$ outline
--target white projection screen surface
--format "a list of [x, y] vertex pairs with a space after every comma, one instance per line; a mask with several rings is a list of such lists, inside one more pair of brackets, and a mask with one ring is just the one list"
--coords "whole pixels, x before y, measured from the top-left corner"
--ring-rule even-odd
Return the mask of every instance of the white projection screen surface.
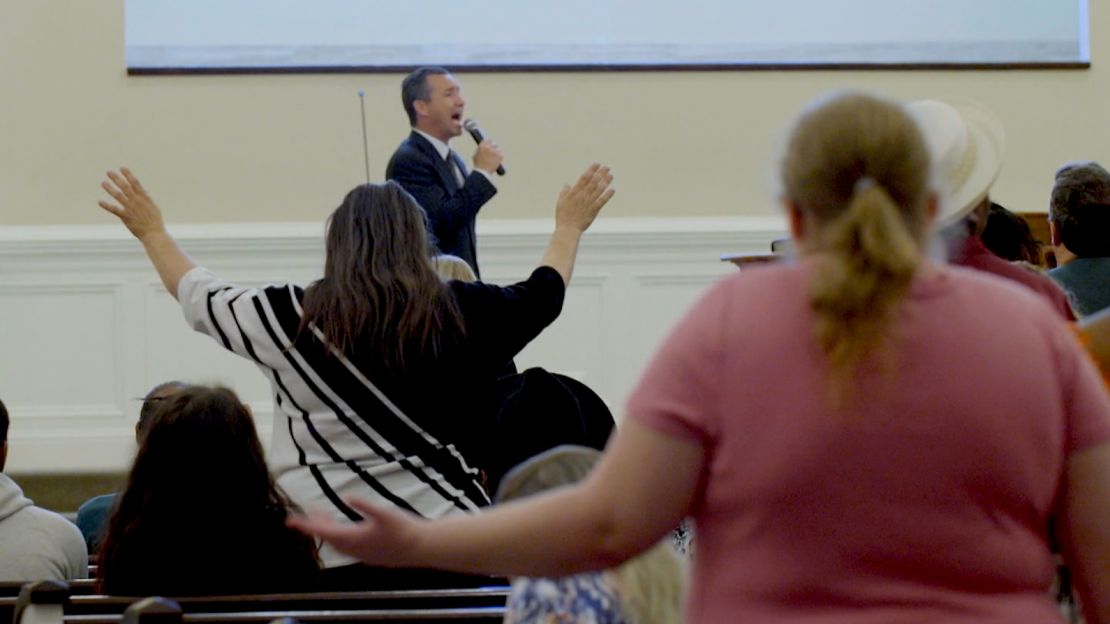
[[429, 64], [491, 70], [655, 69], [772, 67], [995, 66], [1088, 66], [1087, 0], [665, 0], [354, 0], [126, 0], [126, 60], [130, 73], [252, 71], [389, 71]]

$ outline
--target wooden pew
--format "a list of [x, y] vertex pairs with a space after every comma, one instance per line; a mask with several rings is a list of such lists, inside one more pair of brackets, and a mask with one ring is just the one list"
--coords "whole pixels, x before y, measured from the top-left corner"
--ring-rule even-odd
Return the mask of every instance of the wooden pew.
[[13, 608], [13, 615], [10, 620], [16, 624], [53, 624], [63, 618], [65, 606], [69, 599], [69, 588], [66, 583], [58, 581], [42, 581], [34, 583], [30, 583], [23, 586]]
[[[310, 621], [328, 621], [329, 613], [337, 613], [340, 621], [356, 619], [383, 620], [369, 612], [390, 613], [392, 618], [416, 618], [428, 616], [430, 612], [441, 615], [450, 612], [454, 618], [486, 618], [490, 609], [503, 609], [509, 592], [508, 585], [493, 585], [489, 587], [422, 590], [387, 590], [356, 592], [325, 592], [184, 597], [175, 599], [187, 617], [211, 614], [267, 613], [269, 619], [285, 617], [292, 613], [308, 613]], [[70, 595], [64, 609], [66, 619], [76, 622], [118, 621], [127, 608], [141, 600], [137, 597], [94, 595]], [[17, 598], [0, 598], [0, 624], [12, 621]]]
[[[90, 595], [95, 593], [96, 589], [96, 579], [77, 579], [76, 580], [66, 581], [70, 589], [70, 595]], [[7, 598], [14, 598], [19, 595], [21, 588], [28, 582], [20, 581], [8, 582], [7, 580], [0, 583], [0, 599]], [[0, 619], [0, 624], [8, 624], [7, 620]]]
[[[492, 586], [479, 588], [416, 590], [380, 590], [360, 592], [327, 592], [206, 596], [174, 598], [185, 614], [242, 611], [283, 611], [385, 609], [415, 609], [433, 606], [437, 608], [504, 606], [509, 590], [507, 586]], [[119, 614], [140, 599], [135, 597], [92, 595], [94, 596], [72, 596], [66, 610], [67, 615]]]
[[[267, 624], [275, 620], [288, 619], [297, 622], [329, 623], [374, 622], [403, 622], [408, 623], [433, 622], [439, 624], [458, 622], [470, 624], [479, 623], [502, 623], [505, 613], [505, 607], [479, 607], [400, 609], [320, 610], [286, 611], [259, 611], [181, 614], [183, 624]], [[62, 624], [125, 624], [124, 614], [108, 615], [65, 616]]]

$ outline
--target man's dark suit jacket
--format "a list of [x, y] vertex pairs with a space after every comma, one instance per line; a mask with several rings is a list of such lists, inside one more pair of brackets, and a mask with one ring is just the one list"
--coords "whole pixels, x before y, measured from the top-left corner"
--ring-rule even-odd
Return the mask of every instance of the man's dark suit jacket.
[[[496, 189], [483, 173], [471, 171], [460, 188], [453, 172], [428, 140], [414, 131], [400, 144], [387, 165], [386, 178], [397, 182], [414, 197], [427, 213], [430, 227], [439, 251], [463, 258], [479, 274], [476, 252], [475, 221], [479, 209], [496, 193]], [[461, 158], [452, 151], [462, 170]]]

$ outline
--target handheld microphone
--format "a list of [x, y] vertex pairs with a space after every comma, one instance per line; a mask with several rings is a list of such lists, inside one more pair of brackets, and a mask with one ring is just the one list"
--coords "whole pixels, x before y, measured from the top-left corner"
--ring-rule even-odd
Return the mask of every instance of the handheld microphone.
[[[464, 121], [463, 126], [466, 131], [472, 136], [476, 143], [480, 143], [485, 140], [485, 137], [477, 122], [473, 119], [468, 118]], [[499, 165], [496, 170], [496, 173], [500, 176], [505, 176], [506, 171], [503, 165]]]
[[364, 153], [364, 161], [367, 185], [370, 183], [370, 172], [368, 154], [368, 142], [366, 124], [366, 118], [364, 102], [364, 98], [365, 94], [363, 90], [359, 90], [358, 94], [360, 102], [362, 129], [362, 133]]

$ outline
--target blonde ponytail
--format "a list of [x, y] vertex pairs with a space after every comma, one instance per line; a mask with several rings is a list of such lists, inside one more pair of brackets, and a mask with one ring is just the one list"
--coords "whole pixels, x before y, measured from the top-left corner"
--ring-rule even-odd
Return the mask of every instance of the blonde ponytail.
[[816, 318], [814, 329], [817, 343], [827, 359], [831, 396], [838, 405], [849, 396], [857, 372], [865, 363], [883, 366], [890, 337], [889, 326], [919, 267], [925, 236], [925, 211], [929, 158], [916, 124], [894, 103], [863, 94], [841, 94], [820, 102], [800, 118], [791, 136], [781, 168], [786, 199], [804, 213], [808, 225], [803, 249], [816, 255], [818, 264], [810, 289], [810, 302]]
[[810, 299], [816, 318], [815, 330], [818, 342], [827, 359], [834, 392], [840, 399], [862, 361], [881, 346], [897, 305], [905, 295], [920, 261], [921, 247], [907, 228], [894, 202], [881, 186], [870, 184], [856, 190], [847, 211], [827, 228], [822, 248], [826, 252], [811, 284]]

